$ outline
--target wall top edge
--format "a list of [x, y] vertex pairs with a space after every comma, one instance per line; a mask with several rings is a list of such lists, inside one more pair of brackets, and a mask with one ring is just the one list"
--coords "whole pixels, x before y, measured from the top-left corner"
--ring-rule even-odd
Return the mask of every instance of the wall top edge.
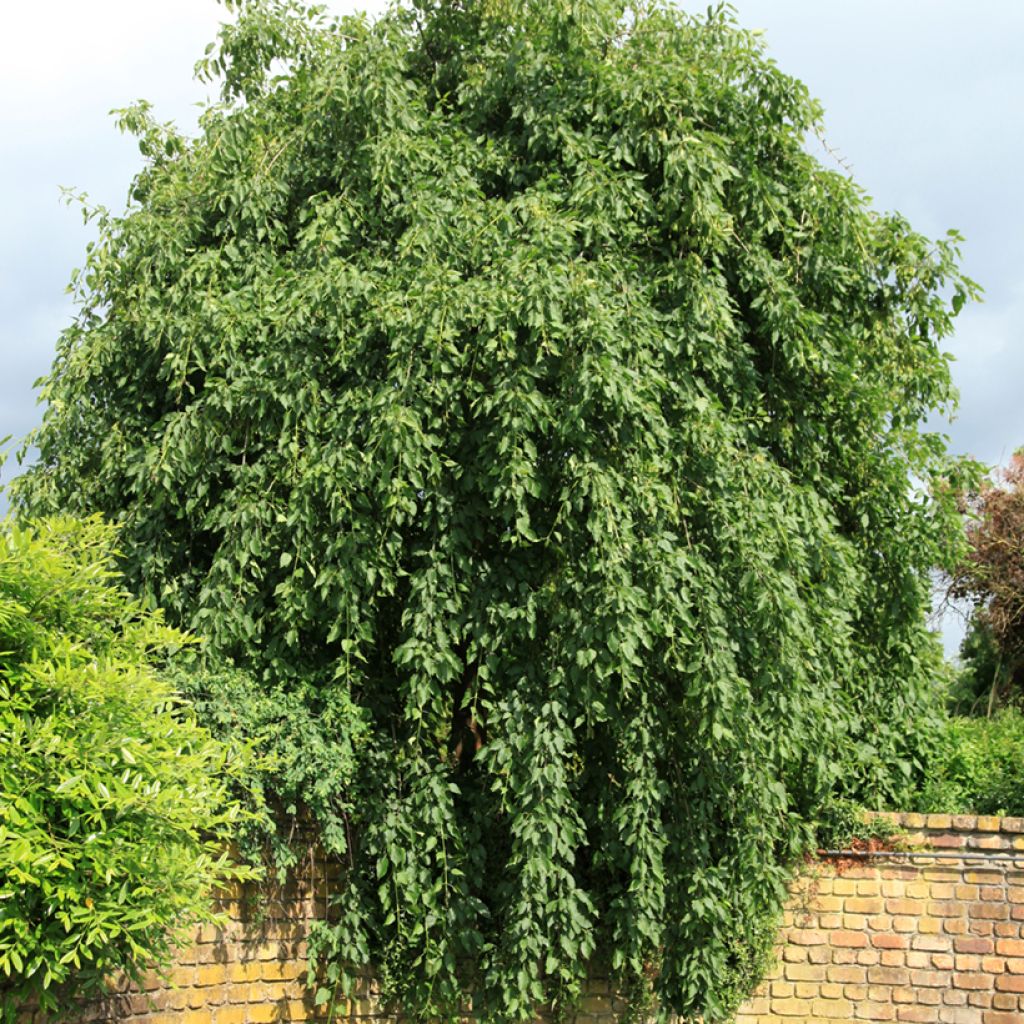
[[1019, 834], [1024, 834], [1024, 818], [1007, 816], [981, 815], [928, 814], [911, 812], [885, 812], [873, 811], [867, 813], [870, 818], [887, 820], [901, 829], [949, 832], [977, 832]]

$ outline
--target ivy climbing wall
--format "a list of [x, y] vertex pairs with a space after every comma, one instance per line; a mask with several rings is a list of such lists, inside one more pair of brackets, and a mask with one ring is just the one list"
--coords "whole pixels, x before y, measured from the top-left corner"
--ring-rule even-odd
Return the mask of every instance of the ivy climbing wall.
[[[903, 851], [866, 857], [834, 856], [808, 866], [796, 882], [779, 940], [777, 963], [770, 977], [742, 1010], [736, 1024], [880, 1021], [956, 1024], [1024, 1024], [1024, 819], [901, 814], [893, 819], [904, 830]], [[223, 929], [203, 927], [175, 965], [167, 985], [154, 975], [141, 989], [123, 986], [104, 1000], [62, 1012], [58, 1024], [109, 1024], [253, 1024], [328, 1020], [327, 1006], [315, 1007], [306, 983], [307, 927], [322, 911], [332, 880], [329, 868], [312, 863], [302, 882], [264, 898], [235, 893], [223, 902], [229, 921]], [[576, 1019], [581, 1024], [604, 1024], [620, 1017], [624, 1008], [604, 981], [594, 980]], [[334, 1006], [335, 1021], [381, 1017], [371, 981], [355, 999]], [[43, 1024], [45, 1019], [27, 1009], [23, 1024]]]

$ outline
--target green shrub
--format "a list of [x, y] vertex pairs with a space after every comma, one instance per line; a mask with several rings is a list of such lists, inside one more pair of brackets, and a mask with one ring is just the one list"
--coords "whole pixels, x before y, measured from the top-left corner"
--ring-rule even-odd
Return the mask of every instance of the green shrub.
[[926, 812], [1024, 815], [1024, 714], [1014, 708], [1005, 708], [990, 718], [955, 717], [951, 719], [943, 733], [930, 765], [926, 781], [917, 801], [919, 809]]
[[901, 829], [888, 818], [872, 816], [856, 801], [839, 798], [827, 803], [822, 809], [817, 822], [817, 841], [819, 848], [840, 849], [847, 848], [859, 841], [870, 840], [879, 840], [889, 845], [900, 842]]
[[236, 810], [227, 798], [223, 770], [229, 760], [226, 747], [211, 738], [160, 675], [162, 661], [188, 640], [117, 586], [111, 566], [111, 530], [97, 521], [50, 520], [31, 526], [0, 523], [0, 1018], [9, 1022], [29, 1000], [51, 1010], [62, 999], [100, 989], [105, 976], [120, 970], [135, 978], [147, 966], [164, 964], [186, 928], [213, 916], [208, 899], [212, 887], [240, 873], [230, 863], [225, 844]]

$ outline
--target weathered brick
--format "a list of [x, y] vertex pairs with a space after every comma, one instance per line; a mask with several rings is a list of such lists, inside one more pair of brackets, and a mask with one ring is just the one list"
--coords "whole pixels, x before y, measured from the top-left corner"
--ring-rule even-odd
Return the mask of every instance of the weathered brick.
[[978, 1008], [964, 1007], [944, 1007], [940, 1009], [939, 1019], [944, 1024], [982, 1024], [982, 1011]]
[[846, 948], [857, 948], [866, 947], [868, 944], [867, 936], [861, 932], [846, 930], [835, 930], [830, 933], [829, 938], [829, 942], [833, 947]]
[[853, 1013], [856, 1018], [869, 1020], [890, 1021], [895, 1019], [895, 1009], [891, 1004], [883, 1002], [865, 1001], [854, 1004]]
[[1011, 957], [1017, 957], [1024, 956], [1024, 940], [1004, 939], [998, 939], [995, 944], [996, 952], [1001, 955]]
[[170, 976], [170, 981], [172, 985], [182, 987], [190, 987], [194, 981], [194, 969], [190, 967], [177, 966], [172, 969]]
[[992, 1006], [994, 1009], [1009, 1010], [1016, 1010], [1019, 1004], [1019, 1000], [1017, 994], [996, 992], [993, 996]]
[[863, 984], [866, 980], [867, 976], [867, 972], [865, 968], [854, 966], [836, 965], [827, 968], [827, 976], [829, 981], [842, 983]]
[[974, 1007], [965, 1006], [961, 1007], [944, 1007], [940, 1012], [940, 1020], [945, 1024], [983, 1024], [982, 1010]]
[[992, 939], [972, 936], [954, 938], [954, 948], [957, 953], [985, 954], [993, 952], [995, 948], [995, 944]]
[[278, 1008], [275, 1003], [264, 1003], [248, 1006], [248, 1024], [271, 1024], [280, 1020], [280, 1016]]
[[1008, 974], [996, 976], [994, 980], [996, 990], [1003, 992], [1024, 993], [1024, 976], [1020, 975], [1011, 975]]
[[1009, 908], [1007, 904], [978, 901], [967, 904], [968, 914], [972, 919], [993, 920], [1003, 920], [1009, 918]]
[[1002, 882], [1003, 876], [1001, 872], [995, 869], [979, 868], [974, 868], [965, 872], [964, 879], [966, 882], [974, 884], [998, 884]]
[[305, 967], [297, 962], [287, 960], [261, 962], [261, 976], [264, 981], [283, 981], [292, 980], [305, 973]]
[[232, 1005], [217, 1008], [213, 1015], [211, 1024], [247, 1024], [248, 1011], [246, 1007], [241, 1005]]
[[876, 984], [901, 986], [910, 983], [910, 972], [905, 968], [900, 968], [877, 966], [868, 968], [867, 975], [869, 983]]
[[970, 846], [975, 849], [994, 850], [998, 850], [1003, 849], [1003, 842], [1000, 836], [996, 835], [979, 836], [971, 837]]
[[963, 989], [978, 990], [987, 990], [993, 987], [993, 978], [981, 972], [958, 972], [954, 973], [952, 979], [954, 987]]
[[949, 977], [947, 973], [937, 971], [913, 970], [911, 973], [911, 980], [913, 985], [918, 988], [937, 987], [946, 987], [949, 983]]
[[873, 915], [882, 913], [885, 908], [886, 901], [879, 897], [854, 897], [846, 900], [844, 910], [849, 913], [858, 914]]
[[817, 895], [812, 903], [811, 909], [818, 912], [827, 912], [831, 913], [840, 912], [844, 909], [844, 900], [836, 896], [828, 895]]
[[811, 1004], [808, 1000], [804, 1000], [792, 998], [786, 998], [782, 999], [773, 999], [771, 1008], [773, 1014], [781, 1016], [794, 1017], [807, 1016], [811, 1009]]
[[195, 984], [201, 987], [205, 986], [222, 985], [227, 979], [227, 970], [223, 964], [213, 964], [197, 967], [195, 973], [196, 979]]
[[827, 968], [823, 965], [800, 964], [791, 963], [785, 965], [785, 979], [792, 981], [825, 981]]
[[885, 909], [890, 915], [895, 915], [915, 917], [921, 914], [922, 909], [922, 905], [918, 900], [902, 897], [887, 898], [884, 902]]
[[835, 1020], [848, 1019], [852, 1012], [854, 1006], [849, 1000], [843, 999], [828, 1000], [819, 998], [811, 1001], [811, 1012], [814, 1017]]
[[937, 1007], [919, 1006], [901, 1006], [897, 1008], [897, 1017], [898, 1021], [919, 1022], [922, 1024], [930, 1024], [939, 1020], [939, 1011]]

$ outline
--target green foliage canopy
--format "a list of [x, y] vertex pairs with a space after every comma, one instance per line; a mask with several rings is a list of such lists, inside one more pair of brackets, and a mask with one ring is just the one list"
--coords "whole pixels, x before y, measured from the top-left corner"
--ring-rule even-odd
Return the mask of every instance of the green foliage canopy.
[[[202, 65], [225, 89], [192, 140], [153, 120], [144, 104], [122, 113], [148, 158], [123, 217], [98, 211], [99, 237], [75, 283], [82, 303], [46, 383], [38, 463], [19, 483], [16, 499], [29, 508], [99, 511], [118, 522], [128, 580], [210, 641], [211, 657], [251, 672], [261, 692], [298, 705], [319, 730], [308, 767], [293, 756], [284, 808], [311, 807], [346, 868], [340, 922], [317, 937], [330, 979], [342, 964], [375, 963], [406, 1008], [428, 1017], [457, 1005], [462, 964], [476, 969], [491, 1017], [525, 1021], [537, 1001], [571, 1004], [593, 954], [679, 1012], [722, 1018], [751, 982], [792, 862], [826, 793], [893, 800], [914, 775], [932, 712], [930, 679], [940, 653], [925, 626], [929, 569], [952, 558], [960, 534], [952, 500], [932, 498], [932, 482], [948, 472], [942, 440], [921, 425], [954, 397], [941, 343], [972, 286], [956, 269], [956, 236], [932, 243], [897, 216], [879, 216], [854, 182], [808, 155], [804, 141], [820, 128], [820, 109], [721, 8], [696, 19], [656, 2], [427, 0], [378, 20], [325, 21], [290, 4], [252, 0]], [[325, 785], [322, 752], [334, 743], [350, 768]]]
[[136, 979], [145, 967], [166, 963], [177, 939], [197, 921], [213, 918], [208, 896], [215, 885], [236, 875], [225, 849], [238, 808], [226, 793], [227, 748], [198, 724], [155, 670], [167, 652], [186, 640], [114, 583], [110, 526], [53, 519], [29, 528], [0, 523], [0, 1019], [13, 1022], [31, 999], [51, 1011], [69, 997], [99, 990], [105, 977], [121, 970]]

